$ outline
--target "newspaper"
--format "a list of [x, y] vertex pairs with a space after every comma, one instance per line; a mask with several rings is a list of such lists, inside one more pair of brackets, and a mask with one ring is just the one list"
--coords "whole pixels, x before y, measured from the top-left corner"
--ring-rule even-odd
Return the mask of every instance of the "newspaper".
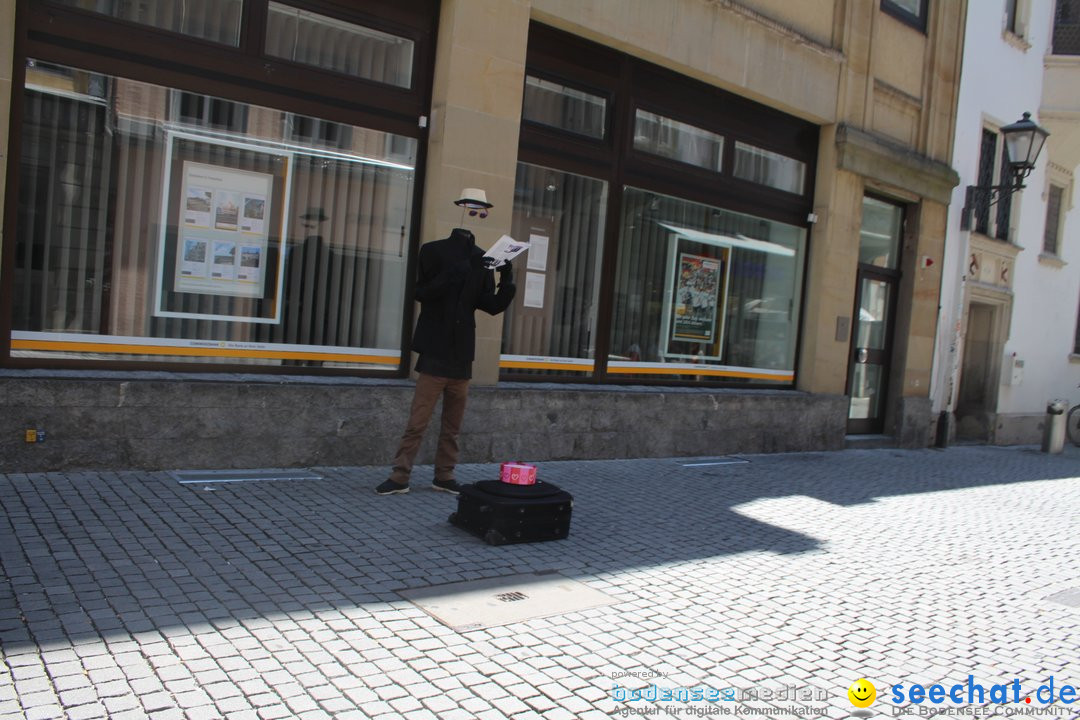
[[486, 267], [491, 268], [496, 268], [501, 266], [529, 249], [529, 243], [516, 241], [511, 237], [507, 235], [502, 235], [499, 239], [484, 255], [484, 262]]

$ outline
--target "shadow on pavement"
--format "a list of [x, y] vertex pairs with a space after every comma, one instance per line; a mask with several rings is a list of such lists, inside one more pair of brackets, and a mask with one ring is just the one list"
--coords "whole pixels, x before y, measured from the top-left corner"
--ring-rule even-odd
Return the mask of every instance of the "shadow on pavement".
[[[572, 576], [611, 573], [754, 551], [784, 554], [823, 551], [815, 537], [753, 518], [741, 509], [754, 502], [804, 496], [842, 508], [893, 496], [1080, 476], [1080, 451], [1051, 456], [1019, 448], [955, 448], [945, 451], [874, 450], [754, 456], [745, 464], [687, 467], [677, 459], [543, 463], [540, 476], [574, 493], [575, 505], [570, 539], [554, 542], [492, 548], [446, 523], [456, 500], [425, 487], [427, 466], [417, 469], [411, 494], [378, 498], [371, 489], [384, 478], [385, 468], [320, 468], [325, 480], [181, 485], [165, 472], [63, 473], [0, 476], [0, 549], [4, 578], [0, 585], [0, 647], [6, 655], [23, 645], [58, 646], [153, 631], [166, 635], [189, 633], [209, 623], [219, 628], [253, 618], [369, 607], [373, 612], [401, 599], [397, 589], [549, 569]], [[470, 465], [459, 468], [459, 481], [469, 482], [494, 476], [494, 465]]]

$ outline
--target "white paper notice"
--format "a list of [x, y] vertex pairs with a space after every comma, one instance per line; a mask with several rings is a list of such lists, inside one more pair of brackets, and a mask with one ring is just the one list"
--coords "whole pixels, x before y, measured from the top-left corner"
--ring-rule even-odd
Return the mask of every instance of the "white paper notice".
[[530, 234], [529, 239], [529, 252], [527, 260], [527, 269], [531, 270], [546, 271], [546, 265], [549, 241], [549, 237], [535, 234]]
[[540, 273], [526, 272], [525, 289], [523, 303], [525, 307], [542, 308], [544, 304], [545, 280], [545, 275]]

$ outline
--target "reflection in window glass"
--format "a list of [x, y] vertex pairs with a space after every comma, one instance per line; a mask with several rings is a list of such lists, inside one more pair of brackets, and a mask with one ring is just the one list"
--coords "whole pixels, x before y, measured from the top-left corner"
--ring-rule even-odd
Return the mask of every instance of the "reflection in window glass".
[[411, 87], [414, 44], [411, 40], [271, 1], [269, 5], [265, 51], [269, 55], [403, 88]]
[[115, 18], [234, 46], [238, 46], [243, 0], [143, 0], [135, 3], [128, 0], [55, 0], [61, 4], [105, 14]]
[[894, 269], [898, 267], [903, 214], [902, 207], [870, 197], [863, 197], [862, 218], [860, 236], [859, 263]]
[[519, 288], [513, 304], [505, 313], [501, 365], [504, 371], [532, 374], [580, 374], [592, 371], [595, 340], [593, 333], [596, 317], [601, 251], [608, 184], [599, 180], [519, 162], [517, 173], [512, 234], [517, 239], [530, 241], [530, 249], [524, 259], [515, 261], [515, 274]]
[[791, 384], [793, 377], [806, 239], [802, 228], [628, 187], [624, 194], [624, 207], [615, 282], [609, 372], [646, 378], [709, 379], [739, 379], [749, 382]]
[[[288, 132], [286, 111], [202, 97], [204, 106], [241, 106], [248, 127], [246, 135], [221, 130], [213, 114], [170, 111], [170, 99], [180, 94], [167, 88], [68, 68], [68, 85], [59, 88], [55, 67], [28, 66], [24, 102], [22, 164], [14, 253], [12, 356], [75, 357], [394, 369], [398, 366], [417, 143], [414, 139], [353, 126], [328, 133], [335, 142]], [[104, 84], [109, 90], [98, 96], [79, 91]]]
[[786, 156], [737, 141], [735, 145], [734, 172], [735, 177], [801, 195], [804, 191], [806, 168], [805, 163]]
[[703, 129], [639, 109], [635, 114], [634, 148], [640, 150], [678, 161], [694, 165], [719, 172], [721, 168], [723, 145], [723, 137]]
[[172, 91], [170, 105], [171, 119], [180, 122], [237, 133], [244, 133], [247, 128], [248, 105], [189, 92]]
[[547, 125], [564, 130], [594, 138], [601, 139], [605, 136], [606, 116], [606, 103], [605, 98], [532, 76], [526, 76], [523, 104], [523, 119]]

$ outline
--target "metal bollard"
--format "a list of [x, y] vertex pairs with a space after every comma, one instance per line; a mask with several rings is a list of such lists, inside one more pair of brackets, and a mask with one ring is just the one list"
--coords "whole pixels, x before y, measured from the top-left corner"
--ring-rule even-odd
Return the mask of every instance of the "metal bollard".
[[1066, 402], [1062, 400], [1053, 400], [1048, 403], [1046, 413], [1042, 446], [1042, 452], [1056, 454], [1063, 452], [1066, 426], [1066, 418], [1065, 414], [1067, 406]]

